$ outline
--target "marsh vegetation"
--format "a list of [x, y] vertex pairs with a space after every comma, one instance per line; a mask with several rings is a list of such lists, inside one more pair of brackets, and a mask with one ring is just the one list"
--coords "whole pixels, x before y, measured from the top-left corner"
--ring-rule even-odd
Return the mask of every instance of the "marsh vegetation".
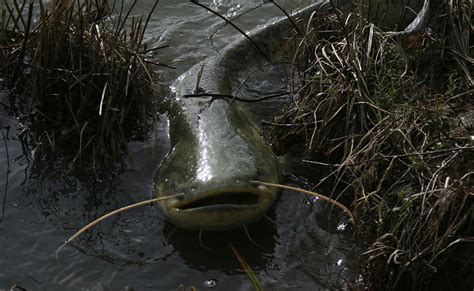
[[149, 18], [157, 3], [152, 7], [149, 16], [131, 17], [134, 4], [126, 8], [123, 2], [111, 8], [106, 1], [53, 1], [47, 4], [42, 1], [15, 1], [3, 1], [3, 14], [0, 41], [1, 75], [5, 80], [10, 93], [9, 110], [28, 126], [23, 135], [27, 135], [36, 146], [35, 152], [66, 152], [68, 168], [83, 162], [82, 166], [97, 168], [97, 164], [110, 165], [120, 160], [126, 151], [126, 142], [133, 136], [146, 136], [151, 116], [155, 111], [157, 93], [152, 84], [154, 73], [150, 66], [163, 65], [148, 55], [159, 48], [147, 47], [144, 37]]
[[[326, 168], [329, 174], [320, 180], [322, 184], [330, 182], [334, 186], [330, 197], [348, 202], [356, 220], [356, 238], [363, 242], [364, 255], [361, 261], [365, 285], [374, 290], [401, 289], [425, 289], [439, 282], [440, 271], [457, 250], [472, 247], [474, 178], [473, 80], [472, 7], [472, 1], [446, 1], [431, 27], [420, 33], [409, 35], [383, 32], [375, 25], [367, 21], [369, 17], [360, 11], [324, 13], [316, 13], [309, 22], [299, 22], [305, 35], [296, 34], [292, 41], [296, 50], [293, 61], [294, 69], [290, 85], [293, 101], [282, 116], [276, 120], [275, 135], [274, 141], [276, 150], [281, 151], [297, 143], [305, 144], [305, 163]], [[455, 278], [467, 277], [473, 262], [457, 263]]]

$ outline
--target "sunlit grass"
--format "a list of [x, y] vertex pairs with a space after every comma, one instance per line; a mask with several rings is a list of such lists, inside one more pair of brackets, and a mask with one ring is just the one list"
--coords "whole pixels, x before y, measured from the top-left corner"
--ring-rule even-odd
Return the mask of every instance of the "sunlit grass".
[[[286, 148], [297, 142], [305, 143], [305, 161], [327, 168], [329, 175], [320, 181], [334, 181], [334, 196], [353, 203], [349, 208], [357, 222], [355, 235], [367, 245], [363, 260], [364, 280], [370, 288], [377, 290], [407, 287], [414, 288], [426, 288], [449, 257], [449, 250], [459, 239], [468, 235], [468, 227], [472, 220], [472, 164], [474, 148], [470, 140], [469, 127], [460, 122], [459, 113], [472, 110], [473, 80], [469, 69], [472, 65], [470, 31], [472, 15], [472, 2], [463, 1], [454, 3], [447, 1], [439, 18], [429, 30], [413, 35], [403, 36], [385, 33], [355, 13], [317, 13], [303, 30], [307, 33], [302, 37], [296, 33], [293, 41], [298, 44], [294, 59], [294, 72], [290, 87], [295, 100], [274, 123], [293, 124], [289, 127], [274, 129], [276, 148]], [[322, 156], [330, 163], [317, 163]]]

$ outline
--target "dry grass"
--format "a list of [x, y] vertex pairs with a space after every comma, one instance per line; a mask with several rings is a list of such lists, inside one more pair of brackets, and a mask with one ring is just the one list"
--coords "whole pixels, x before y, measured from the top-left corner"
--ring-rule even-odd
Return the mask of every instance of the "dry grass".
[[27, 123], [36, 142], [40, 149], [49, 148], [54, 151], [58, 149], [69, 151], [72, 156], [71, 165], [81, 160], [87, 160], [88, 164], [112, 163], [122, 156], [126, 148], [126, 142], [131, 136], [147, 134], [148, 114], [153, 112], [155, 92], [152, 86], [153, 73], [150, 69], [150, 64], [160, 64], [155, 60], [151, 59], [146, 55], [156, 49], [147, 47], [143, 40], [148, 19], [129, 17], [134, 4], [128, 9], [118, 3], [113, 9], [107, 5], [107, 1], [53, 1], [48, 7], [41, 0], [36, 7], [26, 1], [4, 1], [5, 18], [2, 22], [0, 59], [2, 64], [0, 74], [8, 81], [11, 99], [10, 108], [23, 120]]
[[401, 38], [384, 33], [355, 13], [318, 13], [306, 24], [304, 37], [294, 36], [298, 48], [294, 57], [294, 69], [291, 87], [294, 101], [285, 113], [275, 123], [292, 124], [291, 128], [275, 128], [276, 148], [284, 149], [298, 141], [305, 143], [307, 162], [328, 168], [329, 175], [320, 181], [334, 183], [333, 197], [352, 202], [351, 210], [357, 220], [357, 236], [364, 244], [363, 270], [366, 287], [375, 290], [400, 289], [426, 289], [432, 284], [436, 271], [443, 267], [451, 252], [458, 244], [472, 242], [472, 234], [474, 186], [474, 152], [472, 120], [470, 125], [461, 122], [460, 113], [472, 110], [473, 83], [471, 71], [473, 65], [471, 31], [472, 1], [446, 2], [430, 36], [426, 32]]

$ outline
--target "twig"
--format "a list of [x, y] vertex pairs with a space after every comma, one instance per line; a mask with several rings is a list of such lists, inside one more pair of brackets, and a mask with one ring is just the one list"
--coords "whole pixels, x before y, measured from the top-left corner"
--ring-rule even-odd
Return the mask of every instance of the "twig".
[[431, 151], [415, 153], [409, 153], [397, 155], [383, 155], [382, 157], [366, 160], [362, 162], [356, 163], [331, 164], [327, 164], [309, 160], [303, 160], [303, 162], [311, 164], [323, 165], [328, 166], [355, 166], [364, 164], [368, 163], [385, 159], [395, 159], [405, 157], [430, 155], [444, 153], [454, 151], [470, 150], [474, 150], [474, 147], [456, 147], [458, 148], [453, 148]]
[[289, 20], [293, 26], [296, 30], [300, 37], [304, 38], [304, 34], [299, 27], [292, 18], [286, 11], [286, 10], [281, 7], [278, 3], [272, 0], [267, 0], [267, 2], [269, 2], [276, 6], [278, 9], [282, 11]]
[[[234, 17], [229, 21], [233, 21], [241, 17], [246, 14], [255, 10], [261, 7], [263, 5], [261, 4], [260, 4], [256, 6], [247, 10], [240, 14], [235, 17]], [[211, 34], [209, 38], [211, 43], [211, 45], [217, 52], [217, 50], [214, 45], [213, 38], [217, 32], [218, 33], [227, 23], [227, 22], [222, 25], [215, 31]]]
[[23, 61], [25, 54], [29, 37], [31, 22], [33, 15], [32, 16], [33, 10], [33, 2], [31, 2], [29, 6], [27, 23], [25, 29], [25, 35], [23, 41], [23, 42], [20, 53], [18, 57], [18, 58], [15, 69], [13, 73], [12, 81], [15, 85], [13, 86], [16, 86], [18, 74], [20, 74], [21, 66], [23, 65]]
[[191, 3], [195, 4], [205, 9], [224, 20], [227, 23], [233, 27], [237, 30], [245, 37], [249, 40], [261, 55], [269, 62], [271, 62], [271, 59], [264, 52], [245, 32], [224, 16], [215, 11], [208, 7], [198, 2], [198, 0], [191, 0]]
[[246, 103], [249, 103], [258, 102], [274, 98], [284, 96], [290, 94], [287, 92], [281, 92], [273, 94], [253, 99], [247, 99], [228, 94], [209, 93], [187, 94], [183, 95], [184, 98], [200, 98], [204, 97], [221, 98], [233, 99], [234, 100]]
[[2, 214], [0, 219], [0, 223], [2, 223], [4, 219], [6, 206], [7, 197], [9, 180], [10, 169], [10, 165], [9, 152], [7, 140], [5, 135], [3, 131], [3, 127], [1, 127], [0, 130], [1, 130], [2, 138], [3, 139], [6, 153], [7, 160], [6, 175], [6, 179], [5, 184], [3, 201], [2, 208]]

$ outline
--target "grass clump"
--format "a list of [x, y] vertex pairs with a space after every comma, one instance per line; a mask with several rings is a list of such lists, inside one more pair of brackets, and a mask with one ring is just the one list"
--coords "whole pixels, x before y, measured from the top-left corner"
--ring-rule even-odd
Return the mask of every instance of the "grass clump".
[[[156, 48], [148, 48], [144, 42], [145, 30], [149, 19], [130, 17], [135, 2], [127, 10], [123, 3], [110, 7], [107, 1], [54, 1], [48, 6], [42, 1], [2, 1], [5, 14], [2, 23], [0, 42], [1, 75], [7, 82], [10, 93], [10, 109], [27, 123], [37, 145], [54, 150], [60, 149], [72, 155], [71, 165], [84, 158], [94, 166], [98, 163], [111, 164], [124, 155], [128, 138], [145, 134], [148, 128], [149, 113], [153, 112], [156, 94], [152, 85], [153, 73], [150, 69], [150, 64], [160, 64], [146, 56]], [[150, 13], [156, 8], [157, 0]]]
[[334, 182], [333, 196], [353, 203], [351, 209], [357, 222], [356, 235], [364, 244], [365, 249], [362, 264], [365, 286], [372, 290], [409, 289], [427, 289], [436, 284], [441, 270], [446, 267], [454, 250], [473, 242], [472, 234], [474, 185], [474, 118], [472, 69], [473, 65], [471, 32], [472, 24], [472, 1], [447, 1], [429, 29], [414, 35], [386, 33], [357, 13], [316, 13], [306, 25], [304, 37], [295, 36], [297, 47], [293, 62], [294, 68], [291, 85], [294, 101], [276, 123], [292, 124], [291, 128], [277, 127], [274, 131], [276, 148], [284, 149], [299, 141], [305, 145], [306, 162], [327, 168], [330, 174], [320, 182]]

